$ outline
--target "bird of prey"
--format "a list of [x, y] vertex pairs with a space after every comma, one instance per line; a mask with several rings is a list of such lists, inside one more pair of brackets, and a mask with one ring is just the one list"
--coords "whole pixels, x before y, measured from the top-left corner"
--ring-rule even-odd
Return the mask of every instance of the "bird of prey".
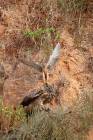
[[61, 47], [60, 43], [57, 43], [57, 44], [49, 58], [49, 59], [43, 71], [43, 79], [44, 83], [47, 83], [48, 77], [48, 71], [53, 68], [60, 56]]
[[44, 67], [39, 64], [35, 63], [32, 59], [29, 63], [27, 60], [24, 60], [20, 58], [17, 59], [22, 63], [24, 63], [24, 64], [29, 66], [33, 68], [38, 71], [43, 73], [43, 79], [44, 83], [47, 83], [48, 75], [48, 71], [53, 68], [60, 56], [61, 47], [60, 43], [57, 43], [57, 44], [53, 51], [52, 50], [52, 54], [51, 54], [47, 63], [47, 65], [46, 63]]
[[53, 97], [52, 93], [54, 93], [54, 91], [52, 87], [47, 83], [48, 77], [48, 69], [49, 71], [52, 67], [53, 68], [60, 56], [60, 53], [61, 47], [60, 43], [57, 43], [57, 44], [49, 58], [49, 59], [47, 63], [44, 68], [38, 64], [37, 64], [32, 61], [31, 61], [30, 65], [29, 63], [25, 61], [20, 59], [20, 61], [27, 65], [32, 66], [32, 67], [40, 72], [43, 72], [43, 77], [44, 85], [43, 90], [41, 90], [38, 92], [36, 92], [32, 93], [25, 97], [21, 103], [21, 105], [22, 105], [24, 106], [22, 107], [27, 106], [32, 103], [32, 102], [36, 100], [41, 96], [43, 96], [41, 95], [45, 92], [49, 93], [47, 94], [50, 95], [50, 93]]

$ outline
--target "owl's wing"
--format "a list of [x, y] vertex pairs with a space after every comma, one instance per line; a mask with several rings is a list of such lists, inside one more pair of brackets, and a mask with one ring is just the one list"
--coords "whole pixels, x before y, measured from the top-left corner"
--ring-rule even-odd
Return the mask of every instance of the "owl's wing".
[[20, 104], [20, 105], [24, 106], [22, 107], [28, 106], [39, 98], [44, 92], [41, 88], [39, 91], [34, 91], [28, 94], [30, 95], [26, 96], [25, 96]]
[[[50, 57], [46, 66], [47, 69], [49, 69], [53, 67], [59, 58], [60, 54], [61, 47], [60, 43], [57, 43], [57, 44], [52, 53], [50, 56]], [[44, 69], [41, 65], [36, 63], [33, 61], [28, 62], [28, 61], [24, 59], [18, 58], [18, 60], [26, 65], [27, 65], [34, 68], [35, 69], [40, 72], [43, 72], [43, 68]]]
[[27, 60], [19, 58], [18, 60], [22, 63], [31, 67], [35, 69], [40, 72], [44, 71], [43, 70], [43, 67], [39, 64], [38, 64], [33, 61], [28, 62]]
[[52, 68], [56, 63], [59, 58], [61, 49], [61, 47], [60, 43], [57, 43], [57, 44], [52, 53], [50, 56], [50, 57], [46, 66], [48, 70], [49, 69]]

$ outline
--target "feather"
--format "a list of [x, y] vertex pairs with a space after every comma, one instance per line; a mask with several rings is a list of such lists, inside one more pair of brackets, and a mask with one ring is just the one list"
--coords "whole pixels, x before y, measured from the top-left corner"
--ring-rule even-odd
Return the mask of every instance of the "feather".
[[59, 59], [61, 47], [60, 43], [57, 43], [57, 44], [52, 53], [50, 56], [49, 60], [47, 64], [47, 68], [49, 69], [54, 66], [58, 59]]
[[33, 61], [29, 60], [31, 61], [29, 62], [26, 60], [24, 60], [20, 58], [17, 59], [22, 63], [31, 67], [40, 72], [44, 71], [43, 70], [43, 67], [42, 66], [38, 64]]

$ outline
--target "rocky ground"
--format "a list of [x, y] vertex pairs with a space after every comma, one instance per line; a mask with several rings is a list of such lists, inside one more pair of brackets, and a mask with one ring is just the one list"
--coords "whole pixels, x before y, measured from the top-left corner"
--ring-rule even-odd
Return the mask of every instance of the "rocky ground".
[[[78, 22], [80, 22], [78, 26], [74, 25], [76, 24], [74, 20], [70, 21], [65, 21], [64, 16], [61, 16], [59, 9], [55, 10], [57, 5], [51, 5], [51, 3], [47, 3], [52, 7], [52, 12], [49, 8], [49, 12], [45, 12], [49, 7], [41, 4], [45, 3], [40, 0], [36, 1], [28, 1], [24, 0], [24, 1], [19, 0], [13, 3], [12, 1], [8, 0], [6, 2], [0, 1], [1, 5], [0, 6], [0, 62], [4, 69], [4, 74], [2, 71], [0, 74], [0, 93], [3, 97], [4, 105], [10, 105], [17, 106], [23, 99], [23, 98], [34, 90], [40, 89], [43, 85], [43, 73], [35, 70], [31, 67], [19, 61], [18, 57], [22, 58], [30, 62], [32, 60], [38, 63], [42, 63], [45, 65], [49, 57], [49, 54], [45, 58], [44, 51], [40, 48], [38, 52], [35, 48], [33, 51], [34, 44], [35, 45], [31, 39], [27, 38], [22, 35], [22, 31], [31, 28], [35, 29], [41, 27], [43, 27], [52, 26], [61, 33], [59, 42], [62, 46], [60, 58], [53, 69], [49, 71], [48, 83], [58, 89], [58, 93], [56, 97], [55, 97], [49, 102], [47, 104], [51, 109], [56, 108], [58, 104], [61, 104], [64, 110], [65, 111], [74, 105], [78, 100], [82, 93], [88, 93], [93, 94], [93, 6], [92, 0], [88, 6], [88, 11], [83, 13], [83, 15], [79, 18]], [[28, 51], [24, 51], [26, 47], [32, 48], [32, 53], [29, 54]], [[91, 135], [92, 135], [90, 130], [88, 140], [92, 140]], [[53, 45], [56, 46], [56, 41], [54, 41]], [[46, 24], [46, 17], [48, 17], [48, 21]], [[77, 34], [77, 28], [79, 28]], [[50, 13], [50, 18], [49, 16]], [[78, 39], [78, 44], [77, 42]]]

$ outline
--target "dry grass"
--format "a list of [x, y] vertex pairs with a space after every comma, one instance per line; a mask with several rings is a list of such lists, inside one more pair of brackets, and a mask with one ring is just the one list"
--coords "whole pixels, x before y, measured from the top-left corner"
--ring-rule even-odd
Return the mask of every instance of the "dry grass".
[[[77, 1], [77, 0], [67, 2], [66, 0], [54, 0], [46, 1], [42, 0], [36, 1], [25, 0], [21, 1], [21, 0], [14, 1], [14, 4], [11, 0], [7, 0], [7, 1], [3, 2], [5, 1], [0, 2], [1, 3], [2, 23], [6, 26], [6, 30], [5, 34], [4, 43], [6, 46], [6, 54], [11, 55], [13, 54], [13, 56], [22, 48], [28, 47], [33, 48], [40, 48], [42, 45], [44, 48], [44, 50], [48, 50], [46, 49], [50, 47], [48, 46], [54, 46], [56, 41], [58, 41], [58, 37], [56, 40], [57, 33], [60, 32], [60, 28], [62, 29], [65, 24], [73, 24], [74, 29], [73, 30], [77, 28], [77, 30], [76, 33], [81, 25], [82, 13], [86, 8], [86, 4], [87, 6], [86, 0], [81, 0]], [[40, 28], [51, 28], [52, 26], [55, 30], [56, 31], [52, 34], [51, 38], [48, 36], [43, 36], [43, 38], [41, 39], [37, 39], [33, 40], [32, 38], [24, 37], [23, 34], [24, 31], [29, 31], [27, 30], [35, 31]], [[41, 40], [43, 40], [43, 44], [42, 42]], [[77, 13], [77, 17], [76, 15]]]
[[[0, 18], [2, 23], [6, 28], [5, 35], [1, 42], [6, 46], [6, 58], [15, 56], [19, 55], [20, 50], [22, 56], [22, 50], [26, 50], [35, 49], [38, 53], [38, 49], [44, 49], [47, 53], [47, 48], [49, 47], [48, 51], [51, 51], [50, 46], [53, 47], [58, 39], [56, 36], [60, 36], [60, 29], [64, 29], [63, 28], [65, 24], [70, 25], [70, 31], [74, 37], [77, 45], [80, 40], [82, 29], [83, 14], [87, 13], [87, 4], [86, 0], [75, 0], [71, 1], [63, 0], [40, 0], [36, 1], [26, 0], [18, 0], [13, 2], [13, 0], [8, 0], [4, 1], [2, 0], [0, 3], [2, 14]], [[3, 140], [59, 140], [86, 140], [86, 135], [93, 121], [93, 93], [88, 94], [84, 93], [86, 96], [82, 97], [78, 104], [72, 109], [67, 112], [63, 112], [60, 106], [56, 111], [52, 112], [46, 112], [38, 110], [37, 108], [27, 122], [23, 123], [24, 119], [24, 115], [23, 110], [18, 109], [15, 113], [11, 108], [4, 108], [0, 103], [0, 115], [2, 116], [0, 119], [0, 127], [2, 131], [5, 126], [8, 125], [8, 126], [7, 129], [12, 129], [11, 133], [5, 133], [4, 135], [1, 131], [1, 136], [0, 139]], [[56, 29], [51, 35], [49, 34], [39, 38], [33, 38], [24, 36], [23, 32], [30, 30], [33, 32], [41, 28], [52, 28]], [[18, 119], [19, 125], [19, 129], [16, 125]], [[8, 120], [8, 124], [5, 120], [6, 117]], [[91, 67], [90, 69], [92, 69], [92, 65]]]
[[28, 119], [28, 123], [26, 122], [25, 122], [18, 128], [13, 128], [13, 132], [12, 130], [11, 133], [4, 134], [1, 138], [5, 140], [14, 140], [12, 139], [21, 140], [60, 140], [70, 140], [71, 137], [71, 140], [86, 140], [88, 131], [93, 124], [93, 93], [83, 93], [81, 96], [80, 100], [78, 102], [74, 107], [69, 110], [65, 112], [62, 111], [62, 107], [58, 107], [58, 109], [53, 111], [46, 112], [44, 111], [40, 111], [39, 108], [34, 108], [31, 118]]

